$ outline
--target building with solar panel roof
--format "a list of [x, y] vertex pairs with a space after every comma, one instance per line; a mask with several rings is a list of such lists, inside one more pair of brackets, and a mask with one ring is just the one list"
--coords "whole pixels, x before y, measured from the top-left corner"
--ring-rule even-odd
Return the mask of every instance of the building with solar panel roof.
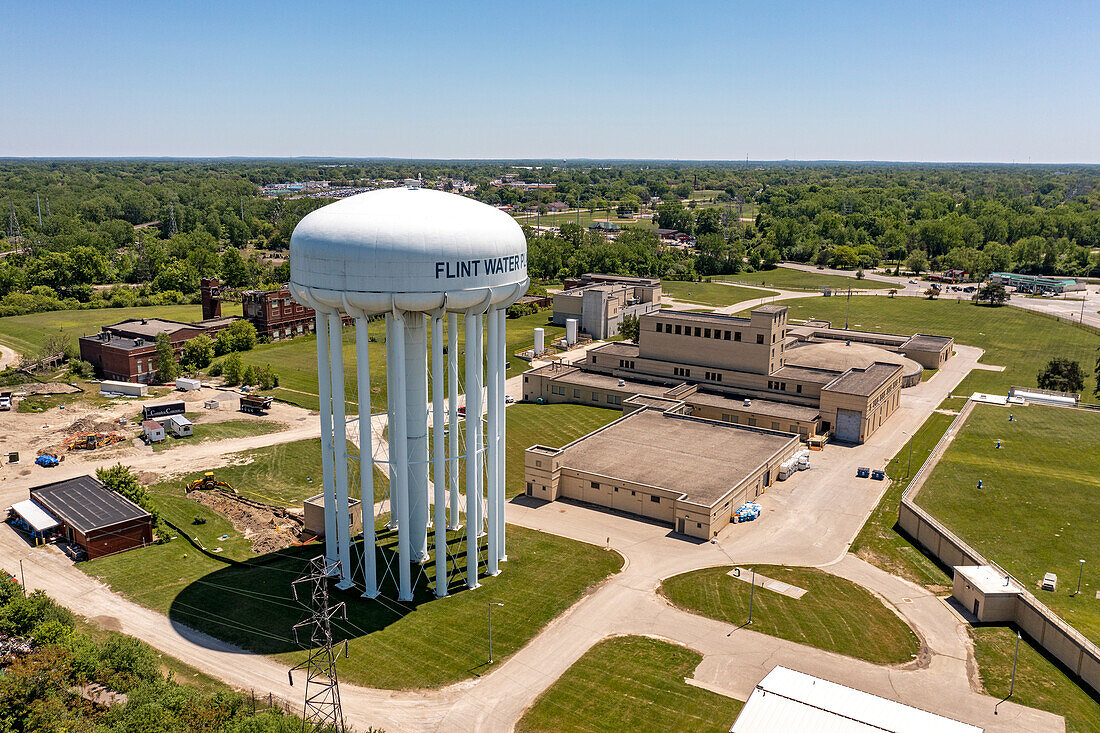
[[85, 475], [48, 484], [31, 489], [30, 499], [58, 521], [58, 534], [84, 550], [89, 560], [142, 546], [152, 543], [152, 521], [149, 513], [122, 495], [108, 488], [94, 477]]

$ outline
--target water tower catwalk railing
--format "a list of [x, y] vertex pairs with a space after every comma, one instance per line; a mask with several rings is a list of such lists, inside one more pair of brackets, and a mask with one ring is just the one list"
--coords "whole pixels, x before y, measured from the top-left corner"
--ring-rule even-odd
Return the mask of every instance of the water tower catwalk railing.
[[[325, 527], [325, 557], [339, 566], [338, 588], [355, 587], [349, 502], [346, 399], [344, 383], [344, 313], [354, 318], [360, 473], [363, 543], [361, 561], [363, 597], [377, 597], [386, 568], [378, 568], [373, 504], [375, 459], [371, 421], [370, 318], [385, 317], [390, 526], [396, 526], [398, 541], [396, 584], [400, 601], [413, 599], [414, 568], [430, 561], [428, 529], [434, 530], [435, 596], [446, 596], [452, 576], [446, 533], [462, 528], [461, 513], [465, 504], [465, 584], [470, 588], [478, 588], [480, 536], [486, 539], [486, 573], [495, 576], [506, 557], [505, 524], [505, 309], [526, 291], [527, 280], [519, 284], [456, 293], [392, 294], [334, 292], [291, 285], [296, 300], [317, 310], [317, 341]], [[465, 383], [465, 436], [460, 445], [459, 408], [460, 381]], [[465, 348], [463, 372], [459, 371], [459, 315], [463, 316]], [[465, 502], [461, 501], [460, 461], [465, 460]]]

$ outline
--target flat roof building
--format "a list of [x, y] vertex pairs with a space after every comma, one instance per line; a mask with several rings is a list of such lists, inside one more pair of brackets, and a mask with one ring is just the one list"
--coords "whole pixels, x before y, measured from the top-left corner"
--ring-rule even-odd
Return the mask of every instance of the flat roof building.
[[[838, 341], [828, 323], [789, 328], [786, 306], [767, 305], [754, 309], [748, 317], [660, 310], [641, 316], [638, 343], [610, 343], [587, 351], [583, 361], [570, 371], [555, 365], [525, 372], [524, 398], [531, 401], [603, 403], [617, 407], [634, 394], [665, 397], [661, 390], [681, 384], [694, 385], [695, 390], [678, 394], [692, 415], [799, 433], [806, 441], [828, 433], [841, 442], [865, 442], [900, 404], [900, 388], [919, 384], [924, 368], [937, 368], [953, 353], [953, 339], [925, 335], [911, 336], [844, 331], [848, 338]], [[595, 374], [612, 380], [597, 381]]]
[[776, 733], [780, 731], [796, 731], [830, 733], [983, 733], [981, 728], [781, 666], [776, 666], [757, 685], [746, 702], [731, 729], [731, 733]]
[[60, 534], [71, 542], [80, 546], [91, 559], [146, 545], [152, 542], [152, 530], [151, 515], [132, 501], [108, 488], [95, 478], [87, 475], [51, 483], [31, 489], [30, 498], [57, 519], [60, 524]]
[[589, 273], [578, 279], [565, 280], [565, 289], [554, 295], [552, 323], [563, 326], [568, 319], [576, 319], [581, 331], [596, 339], [601, 339], [616, 335], [625, 316], [640, 316], [659, 310], [662, 296], [661, 279], [606, 275]]
[[525, 457], [526, 495], [550, 501], [567, 498], [667, 523], [680, 533], [704, 539], [715, 537], [727, 524], [740, 506], [764, 492], [778, 477], [781, 464], [796, 453], [800, 444], [796, 435], [760, 428], [753, 428], [679, 414], [680, 406], [667, 409], [640, 404], [633, 412], [559, 449], [538, 445], [527, 449]]

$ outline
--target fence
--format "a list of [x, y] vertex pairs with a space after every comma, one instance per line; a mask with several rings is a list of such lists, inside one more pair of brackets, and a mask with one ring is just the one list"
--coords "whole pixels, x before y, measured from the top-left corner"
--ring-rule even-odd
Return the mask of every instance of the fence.
[[[898, 525], [917, 543], [948, 567], [968, 565], [990, 565], [1002, 576], [1011, 575], [994, 562], [988, 560], [945, 526], [916, 504], [916, 497], [928, 476], [969, 416], [975, 403], [968, 401], [942, 437], [903, 493], [899, 508]], [[1025, 584], [1013, 577], [1017, 585], [1024, 590], [1017, 596], [1013, 620], [1017, 627], [1096, 692], [1100, 694], [1100, 648], [1067, 623], [1027, 590]]]

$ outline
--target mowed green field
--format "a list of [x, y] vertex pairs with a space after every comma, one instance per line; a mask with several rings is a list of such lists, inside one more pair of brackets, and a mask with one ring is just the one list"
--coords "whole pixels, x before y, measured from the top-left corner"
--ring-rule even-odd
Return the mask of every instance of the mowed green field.
[[171, 433], [167, 433], [164, 441], [152, 445], [154, 451], [162, 451], [195, 443], [213, 440], [222, 440], [256, 436], [280, 431], [286, 428], [285, 424], [267, 420], [247, 419], [243, 420], [232, 420], [210, 423], [196, 422], [193, 427], [193, 435], [181, 438], [174, 437]]
[[692, 676], [703, 656], [696, 651], [668, 642], [646, 637], [627, 636], [606, 639], [593, 646], [541, 695], [516, 725], [516, 730], [525, 733], [560, 731], [621, 731], [662, 733], [671, 731], [724, 733], [729, 730], [744, 703], [688, 684], [683, 679]]
[[[1100, 730], [1100, 696], [1091, 696], [1029, 642], [1026, 637], [1020, 642], [1012, 702], [1064, 716], [1067, 733], [1093, 733]], [[1009, 693], [1016, 643], [1016, 633], [1008, 627], [986, 626], [969, 629], [974, 645], [975, 656], [981, 681], [987, 693], [998, 699], [1004, 699]]]
[[[448, 684], [485, 671], [486, 603], [493, 601], [507, 604], [494, 610], [494, 655], [500, 660], [513, 653], [592, 585], [622, 567], [621, 556], [589, 545], [509, 526], [507, 538], [508, 560], [501, 575], [485, 580], [482, 588], [437, 601], [427, 584], [434, 571], [428, 566], [413, 605], [396, 603], [391, 587], [387, 597], [371, 602], [347, 593], [350, 623], [340, 632], [351, 640], [352, 658], [341, 662], [340, 674], [352, 682], [383, 687], [410, 688]], [[224, 562], [204, 555], [182, 539], [87, 562], [77, 566], [133, 600], [228, 641], [295, 663], [303, 658], [289, 630], [305, 611], [290, 598], [289, 583], [321, 548], [316, 544], [257, 558], [248, 541], [224, 517], [187, 498], [182, 487], [202, 471], [150, 487], [155, 502], [167, 518], [207, 548], [220, 548]], [[245, 452], [214, 474], [250, 498], [272, 503], [296, 503], [321, 491], [320, 444], [317, 439], [277, 445]], [[619, 416], [619, 411], [585, 406], [519, 404], [508, 407], [508, 496], [522, 492], [523, 449], [536, 442], [560, 446]], [[358, 461], [349, 460], [351, 494], [357, 495]], [[451, 537], [452, 555], [462, 554], [461, 533]], [[385, 480], [376, 470], [376, 499], [382, 496]], [[381, 541], [391, 552], [395, 536]], [[245, 566], [231, 566], [228, 561], [245, 562]]]
[[[1100, 412], [1040, 406], [998, 406], [978, 404], [917, 496], [917, 503], [987, 557], [1021, 580], [1036, 596], [1094, 642], [1100, 642], [1100, 554], [1100, 523], [1096, 509], [1100, 504]], [[1039, 583], [1046, 572], [1058, 574], [1057, 591], [1039, 591]], [[1080, 595], [1075, 593], [1081, 558], [1086, 560]], [[1017, 420], [1008, 422], [1010, 412]], [[984, 488], [975, 488], [980, 479]]]
[[[347, 603], [347, 621], [335, 622], [336, 641], [349, 641], [349, 656], [338, 661], [340, 679], [354, 684], [393, 689], [431, 688], [453, 683], [488, 671], [487, 631], [489, 603], [503, 603], [493, 609], [493, 653], [498, 664], [514, 653], [593, 585], [622, 568], [622, 556], [598, 547], [509, 525], [507, 529], [508, 560], [497, 577], [483, 577], [479, 589], [467, 590], [458, 578], [451, 583], [451, 596], [436, 600], [430, 585], [435, 565], [427, 564], [417, 583], [413, 602], [398, 602], [392, 582], [383, 582], [383, 595], [373, 600], [360, 598], [359, 591], [333, 592], [332, 601]], [[170, 616], [173, 620], [258, 653], [269, 654], [290, 666], [305, 660], [306, 653], [295, 641], [291, 626], [308, 616], [307, 608], [293, 599], [290, 584], [322, 549], [319, 544], [292, 548], [238, 565], [225, 564], [203, 555], [182, 540], [82, 563], [84, 571], [109, 583], [113, 590]], [[240, 550], [232, 529], [221, 523], [212, 530], [231, 535], [229, 540], [213, 540], [223, 551]], [[451, 533], [451, 552], [465, 563], [460, 533]], [[380, 530], [386, 554], [394, 552], [397, 534]], [[353, 562], [358, 566], [362, 545], [353, 546]], [[380, 568], [386, 559], [379, 554]]]
[[770, 270], [763, 270], [751, 273], [740, 273], [720, 278], [725, 281], [790, 290], [819, 291], [822, 287], [862, 289], [877, 289], [888, 290], [896, 286], [887, 283], [838, 275], [810, 272], [781, 267]]
[[[795, 320], [818, 318], [831, 321], [834, 326], [843, 327], [847, 307], [852, 330], [882, 331], [899, 334], [925, 333], [955, 337], [956, 343], [980, 347], [986, 351], [980, 361], [985, 364], [1005, 366], [1004, 372], [979, 370], [972, 372], [972, 378], [963, 382], [960, 392], [981, 392], [1005, 394], [1011, 386], [1035, 386], [1037, 373], [1051, 357], [1063, 357], [1078, 360], [1086, 370], [1095, 362], [1100, 335], [1091, 330], [1016, 308], [977, 306], [969, 302], [902, 297], [894, 298], [867, 295], [851, 297], [811, 298], [780, 301], [790, 309], [789, 318]], [[1082, 400], [1094, 401], [1090, 390], [1086, 390]]]
[[[81, 336], [97, 333], [105, 325], [109, 325], [131, 318], [154, 318], [190, 322], [202, 319], [201, 304], [189, 305], [179, 305], [56, 311], [0, 318], [0, 342], [24, 354], [34, 355], [52, 335], [61, 334], [75, 340]], [[241, 315], [240, 303], [223, 303], [223, 316]]]
[[[260, 345], [250, 351], [241, 353], [245, 365], [270, 366], [278, 374], [280, 385], [271, 393], [279, 399], [309, 409], [319, 409], [318, 391], [316, 337], [309, 335], [290, 340]], [[541, 311], [524, 317], [506, 320], [506, 351], [508, 367], [507, 377], [512, 377], [527, 369], [527, 363], [513, 356], [515, 352], [531, 348], [534, 342], [534, 328], [543, 327], [548, 344], [564, 335], [565, 329], [548, 323], [550, 312]], [[372, 412], [384, 411], [386, 407], [385, 328], [383, 320], [374, 320], [369, 326]], [[343, 345], [345, 395], [349, 412], [358, 410], [357, 368], [354, 327], [345, 327], [343, 338]], [[465, 338], [462, 317], [459, 317], [459, 351], [464, 350]], [[460, 381], [465, 377], [460, 353]]]
[[[850, 581], [814, 568], [761, 565], [754, 568], [758, 574], [807, 590], [806, 594], [797, 599], [763, 588], [758, 577], [754, 595], [751, 630], [879, 664], [898, 664], [910, 662], [920, 651], [920, 641], [910, 627], [892, 610], [866, 589]], [[685, 610], [740, 627], [748, 622], [751, 583], [728, 575], [731, 565], [688, 572], [665, 580], [659, 590], [674, 604]]]
[[720, 307], [755, 299], [762, 299], [778, 293], [771, 291], [740, 287], [711, 282], [693, 282], [666, 280], [662, 282], [662, 293], [680, 301]]

